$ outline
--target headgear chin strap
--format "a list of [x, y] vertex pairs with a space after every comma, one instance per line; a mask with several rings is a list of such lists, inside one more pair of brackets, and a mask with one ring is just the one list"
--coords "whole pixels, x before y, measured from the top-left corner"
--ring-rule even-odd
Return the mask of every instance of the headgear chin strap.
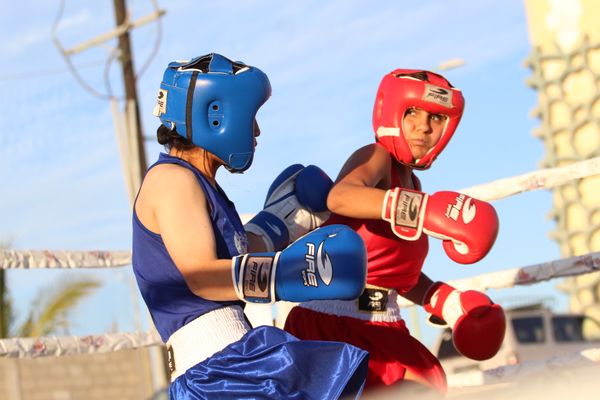
[[[401, 163], [419, 169], [427, 169], [446, 146], [454, 133], [461, 118], [464, 108], [464, 99], [460, 90], [455, 88], [443, 77], [432, 72], [420, 70], [397, 69], [383, 77], [377, 92], [373, 113], [373, 127], [376, 134], [376, 141], [382, 145]], [[405, 139], [403, 128], [403, 119], [407, 110], [412, 107], [422, 109], [430, 113], [446, 115], [447, 119], [442, 136], [436, 144], [423, 158], [415, 160]]]
[[227, 168], [233, 172], [242, 172], [251, 166], [254, 152], [254, 122], [257, 111], [271, 95], [271, 87], [267, 76], [259, 69], [240, 62], [234, 62], [219, 54], [212, 53], [186, 61], [169, 63], [162, 80], [154, 113], [166, 127], [176, 131], [180, 135], [187, 138], [196, 145], [212, 153], [222, 160]]

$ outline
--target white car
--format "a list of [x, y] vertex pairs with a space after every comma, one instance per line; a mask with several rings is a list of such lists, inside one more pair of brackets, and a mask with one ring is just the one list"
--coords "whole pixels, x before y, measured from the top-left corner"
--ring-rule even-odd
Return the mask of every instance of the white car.
[[505, 365], [515, 364], [531, 360], [544, 360], [554, 356], [572, 353], [587, 349], [600, 347], [600, 341], [586, 340], [583, 335], [583, 324], [587, 317], [577, 314], [556, 314], [541, 305], [534, 305], [505, 311], [507, 320], [505, 337], [499, 352], [491, 359], [479, 362], [467, 358], [459, 354], [452, 343], [451, 332], [449, 328], [444, 329], [433, 346], [432, 351], [439, 359], [446, 373], [450, 374], [473, 370], [486, 370]]

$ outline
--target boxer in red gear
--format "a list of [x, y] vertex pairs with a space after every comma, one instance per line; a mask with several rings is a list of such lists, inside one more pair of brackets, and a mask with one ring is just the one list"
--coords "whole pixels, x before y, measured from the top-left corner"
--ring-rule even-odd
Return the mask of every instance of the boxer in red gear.
[[[504, 313], [483, 294], [462, 296], [458, 290], [454, 296], [440, 296], [440, 287], [450, 294], [449, 285], [434, 282], [421, 272], [428, 250], [428, 236], [443, 240], [444, 248], [450, 258], [460, 263], [473, 263], [484, 257], [493, 245], [498, 229], [497, 215], [491, 205], [458, 193], [446, 192], [430, 195], [421, 192], [421, 185], [413, 169], [427, 169], [447, 144], [459, 123], [464, 106], [462, 93], [441, 76], [432, 72], [416, 70], [396, 70], [383, 77], [376, 97], [373, 118], [376, 141], [355, 151], [345, 163], [328, 197], [328, 206], [333, 214], [326, 224], [346, 224], [358, 232], [365, 242], [368, 255], [367, 287], [357, 301], [312, 301], [303, 303], [291, 309], [284, 328], [301, 339], [345, 341], [370, 352], [366, 389], [374, 388], [412, 381], [443, 393], [447, 390], [446, 376], [440, 363], [428, 349], [411, 335], [403, 320], [396, 300], [399, 295], [427, 308], [442, 323], [447, 322], [457, 330], [463, 353], [480, 357], [497, 352], [504, 330]], [[481, 335], [487, 332], [493, 332], [494, 343], [480, 345]], [[468, 348], [473, 341], [479, 344], [473, 348]]]

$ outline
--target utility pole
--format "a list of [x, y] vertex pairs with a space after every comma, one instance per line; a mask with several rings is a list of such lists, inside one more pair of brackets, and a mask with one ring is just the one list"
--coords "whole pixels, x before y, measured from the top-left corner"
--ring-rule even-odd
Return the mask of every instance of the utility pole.
[[[144, 146], [144, 142], [137, 96], [136, 79], [131, 48], [129, 30], [127, 29], [119, 34], [118, 39], [120, 57], [125, 95], [125, 106], [124, 110], [125, 120], [125, 129], [128, 145], [127, 158], [124, 171], [127, 176], [130, 201], [132, 205], [137, 191], [140, 186], [147, 167]], [[167, 385], [166, 357], [162, 348], [153, 347], [149, 349], [150, 367], [152, 376], [153, 392], [163, 388]], [[115, 20], [117, 28], [128, 24], [125, 0], [114, 0]]]
[[[157, 9], [152, 13], [135, 21], [128, 20], [125, 0], [114, 0], [114, 5], [116, 26], [114, 30], [102, 34], [77, 45], [69, 49], [62, 48], [59, 41], [55, 38], [55, 43], [65, 57], [69, 57], [113, 39], [118, 40], [120, 58], [121, 63], [125, 96], [124, 113], [120, 112], [118, 99], [110, 95], [111, 110], [120, 153], [124, 178], [131, 206], [139, 188], [146, 169], [146, 160], [140, 115], [137, 98], [136, 79], [131, 48], [129, 31], [152, 22], [163, 16], [166, 11]], [[150, 366], [153, 390], [156, 391], [165, 387], [168, 383], [166, 356], [163, 348], [155, 346], [149, 348]], [[134, 308], [138, 311], [134, 299]]]
[[[137, 96], [136, 79], [131, 49], [129, 30], [125, 30], [118, 38], [125, 94], [125, 121], [127, 125], [127, 133], [129, 137], [129, 143], [134, 145], [130, 154], [132, 156], [131, 165], [131, 178], [133, 185], [133, 192], [136, 192], [140, 185], [147, 166], [144, 146], [144, 142]], [[114, 0], [115, 19], [117, 27], [125, 25], [128, 21], [125, 0]]]
[[[10, 324], [12, 315], [11, 300], [9, 296], [9, 292], [6, 283], [6, 272], [4, 269], [0, 269], [0, 338], [8, 338], [10, 331]], [[11, 240], [0, 239], [0, 250], [5, 250], [9, 248], [11, 244]]]
[[131, 49], [129, 31], [152, 22], [166, 14], [164, 10], [158, 10], [135, 21], [130, 21], [127, 17], [125, 0], [114, 0], [115, 18], [117, 25], [115, 29], [88, 40], [69, 49], [64, 49], [57, 38], [54, 39], [56, 45], [65, 57], [69, 57], [113, 39], [117, 38], [119, 45], [120, 58], [122, 69], [125, 93], [125, 109], [123, 114], [118, 109], [118, 99], [112, 95], [110, 101], [117, 140], [121, 157], [123, 171], [129, 199], [132, 204], [146, 169], [146, 161], [142, 129], [137, 97], [136, 80]]
[[4, 338], [8, 337], [9, 308], [8, 307], [8, 294], [6, 286], [6, 280], [5, 271], [2, 269], [0, 269], [0, 338]]

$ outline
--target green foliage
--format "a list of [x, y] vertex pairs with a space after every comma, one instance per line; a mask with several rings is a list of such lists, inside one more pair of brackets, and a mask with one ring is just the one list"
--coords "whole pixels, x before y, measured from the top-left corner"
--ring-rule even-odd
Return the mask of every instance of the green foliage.
[[28, 317], [22, 325], [15, 329], [14, 335], [22, 337], [31, 337], [46, 336], [52, 334], [68, 334], [69, 326], [68, 314], [79, 304], [82, 299], [89, 295], [92, 291], [100, 286], [100, 282], [93, 280], [81, 280], [62, 281], [57, 287], [42, 289], [38, 295], [29, 313]]
[[[0, 338], [4, 338], [9, 336], [9, 330], [14, 318], [11, 301], [6, 284], [6, 271], [0, 269]], [[13, 239], [4, 238], [0, 240], [0, 250], [10, 248]]]
[[[80, 278], [76, 280], [63, 280], [57, 285], [50, 285], [40, 291], [29, 312], [27, 319], [18, 327], [14, 327], [15, 321], [14, 309], [6, 283], [6, 271], [0, 269], [0, 338], [15, 337], [35, 337], [53, 334], [67, 334], [70, 327], [68, 318], [69, 314], [84, 298], [101, 285], [99, 281], [87, 278]], [[0, 239], [0, 249], [7, 249], [11, 247], [12, 239]]]
[[6, 285], [6, 275], [5, 271], [0, 269], [0, 338], [5, 338], [9, 336], [9, 329], [13, 322], [14, 318], [11, 299], [8, 292]]

